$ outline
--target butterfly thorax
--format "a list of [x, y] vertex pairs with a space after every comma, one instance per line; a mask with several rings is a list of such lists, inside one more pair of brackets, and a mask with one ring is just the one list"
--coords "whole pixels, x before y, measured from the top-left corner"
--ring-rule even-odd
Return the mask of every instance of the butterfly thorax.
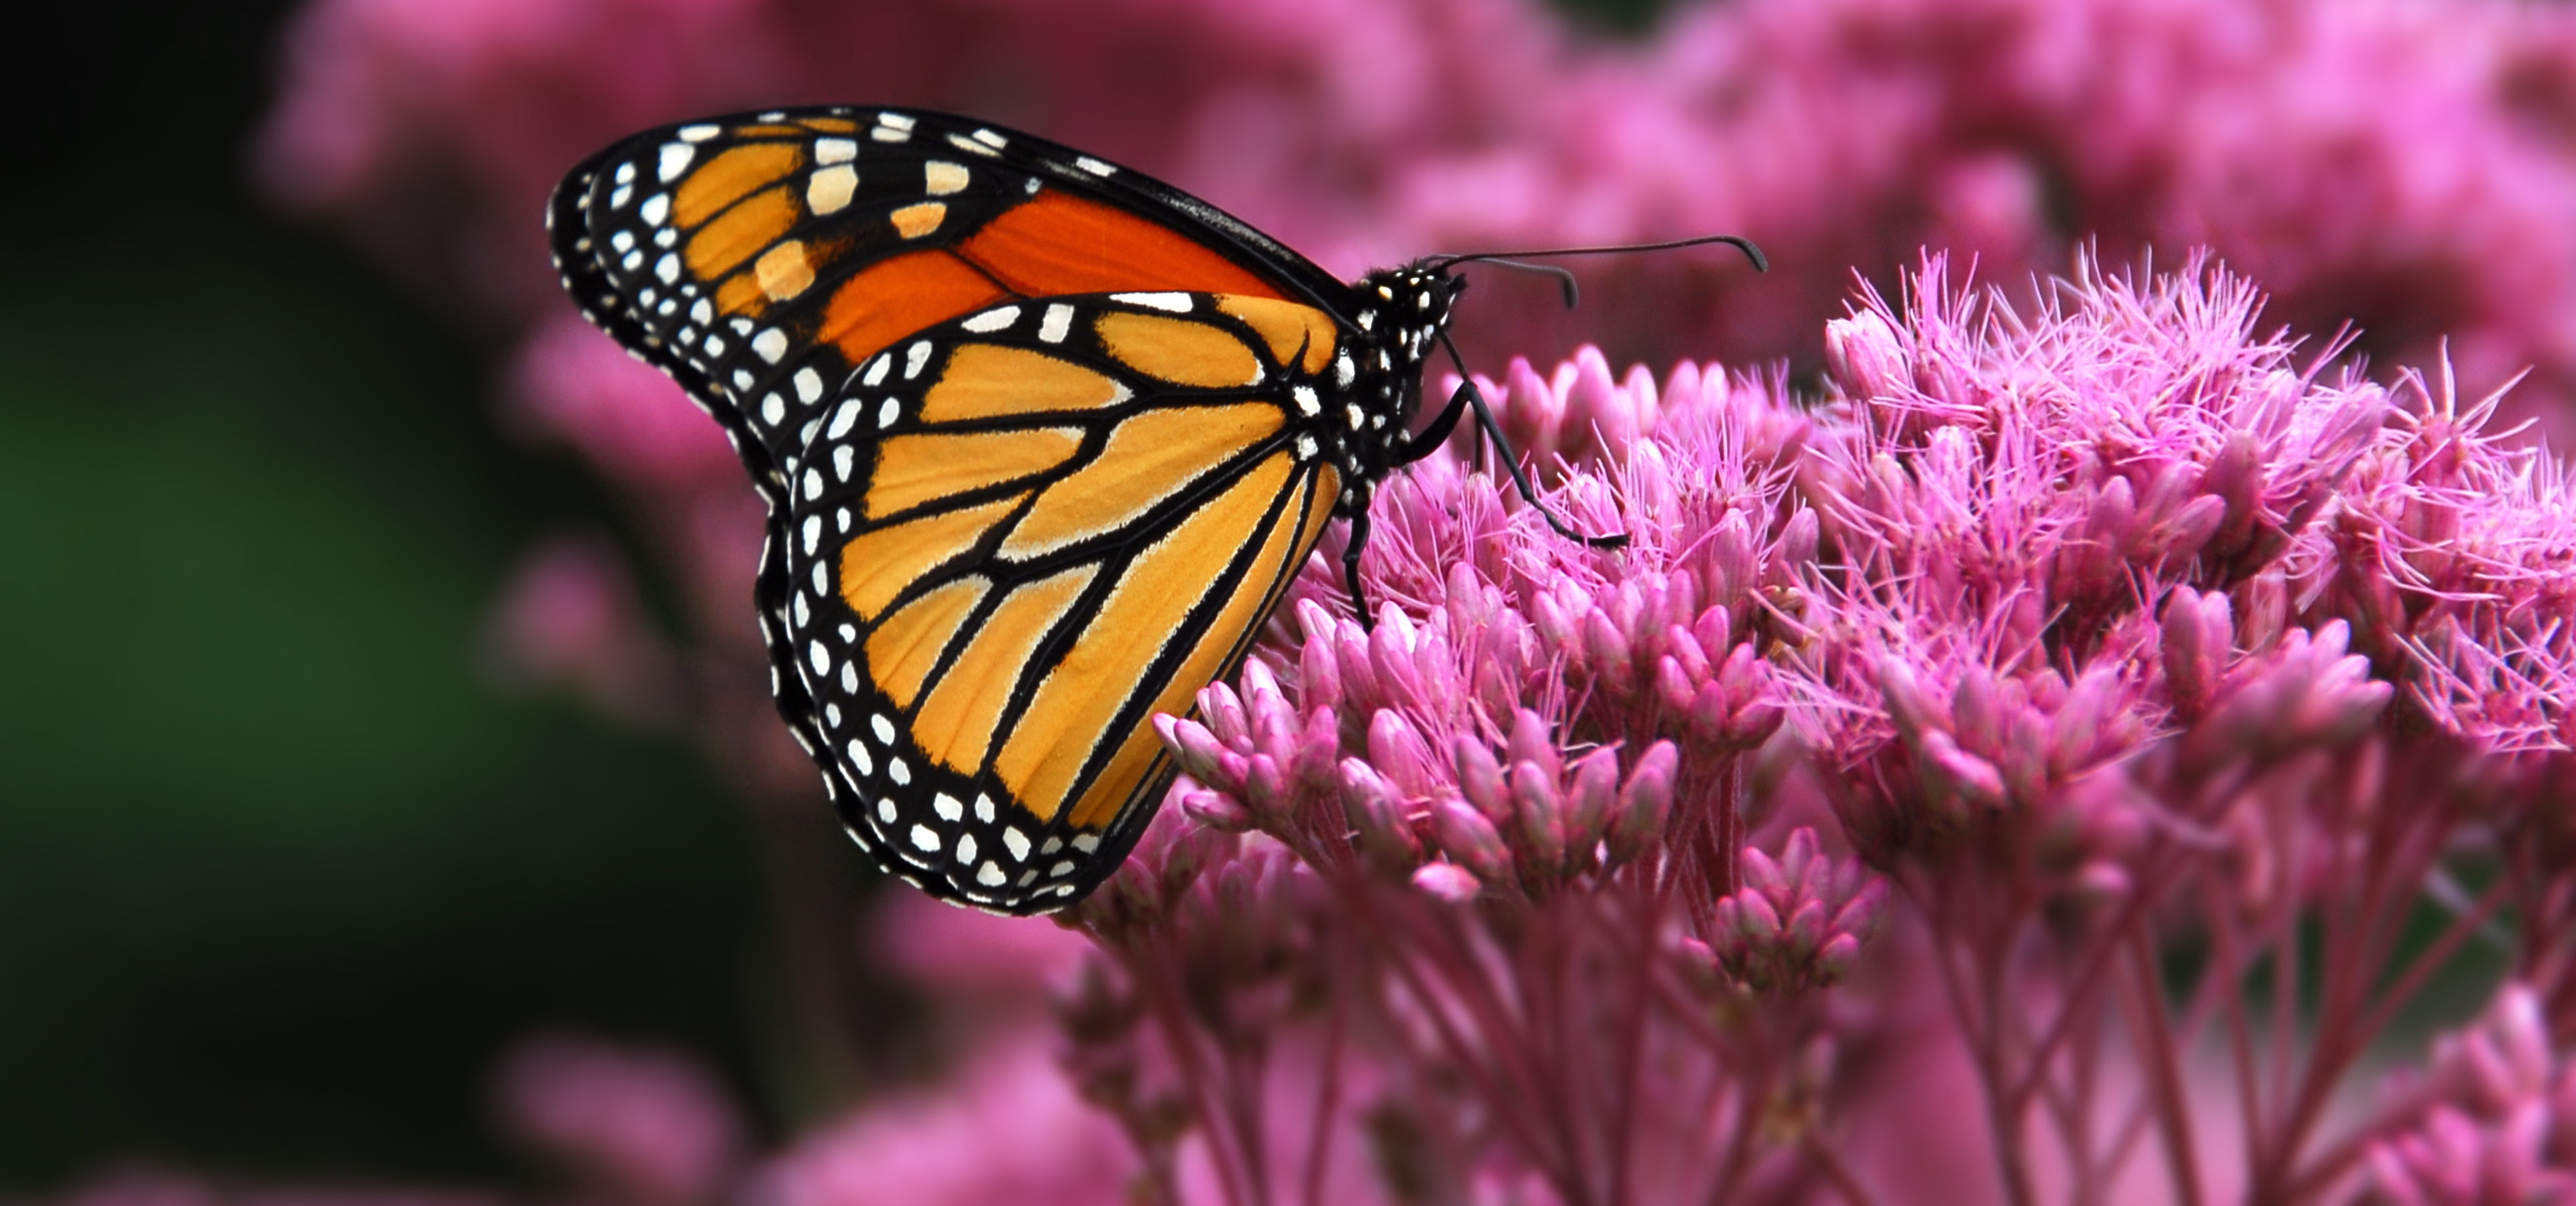
[[1366, 512], [1376, 485], [1407, 459], [1411, 422], [1419, 410], [1423, 368], [1448, 320], [1457, 282], [1444, 271], [1418, 264], [1369, 272], [1352, 285], [1356, 307], [1347, 317], [1351, 327], [1343, 332], [1344, 345], [1322, 377], [1318, 413], [1301, 414], [1300, 453], [1309, 438], [1340, 472], [1343, 488], [1335, 510], [1346, 517]]

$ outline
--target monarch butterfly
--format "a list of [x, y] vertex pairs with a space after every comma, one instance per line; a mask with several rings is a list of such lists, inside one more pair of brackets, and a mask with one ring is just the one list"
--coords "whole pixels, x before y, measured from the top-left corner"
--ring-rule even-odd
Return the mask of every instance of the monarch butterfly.
[[1492, 427], [1471, 385], [1415, 434], [1422, 367], [1464, 282], [1449, 270], [1472, 257], [1434, 257], [1345, 283], [1239, 220], [1166, 184], [1035, 137], [965, 118], [909, 109], [780, 109], [664, 127], [619, 141], [572, 169], [548, 205], [552, 249], [565, 286], [590, 320], [677, 382], [724, 428], [770, 508], [757, 596], [779, 712], [817, 763], [844, 826], [879, 866], [949, 901], [1023, 915], [1073, 904], [1119, 866], [1173, 774], [1149, 718], [1184, 711], [1204, 684], [1230, 673], [1333, 516], [1349, 519], [1351, 585], [1376, 483], [1443, 442], [1468, 403]]

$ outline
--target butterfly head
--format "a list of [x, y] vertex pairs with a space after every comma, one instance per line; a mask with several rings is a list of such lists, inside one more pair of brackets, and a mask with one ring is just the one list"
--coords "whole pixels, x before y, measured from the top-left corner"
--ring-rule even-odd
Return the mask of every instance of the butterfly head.
[[1356, 345], [1362, 353], [1362, 374], [1379, 376], [1378, 389], [1362, 391], [1378, 395], [1389, 416], [1380, 429], [1391, 447], [1403, 437], [1420, 405], [1422, 371], [1448, 325], [1454, 300], [1465, 287], [1466, 279], [1453, 275], [1445, 265], [1425, 260], [1400, 267], [1373, 271], [1355, 283], [1361, 305], [1351, 317], [1358, 329]]

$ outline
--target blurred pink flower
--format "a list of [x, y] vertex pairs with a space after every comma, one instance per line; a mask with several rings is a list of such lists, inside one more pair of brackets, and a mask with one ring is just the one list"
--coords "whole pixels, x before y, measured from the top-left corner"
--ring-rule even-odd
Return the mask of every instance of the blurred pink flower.
[[622, 1047], [568, 1034], [529, 1039], [507, 1058], [497, 1077], [498, 1109], [504, 1124], [516, 1138], [562, 1164], [582, 1186], [615, 1200], [658, 1206], [679, 1206], [713, 1199], [742, 1158], [742, 1128], [728, 1098], [710, 1075], [691, 1058], [671, 1051]]
[[486, 645], [493, 670], [504, 683], [571, 687], [602, 712], [645, 727], [665, 727], [677, 722], [678, 688], [672, 654], [645, 619], [625, 562], [603, 540], [587, 537], [558, 537], [528, 554], [503, 592], [488, 623]]
[[972, 1206], [1013, 1201], [1112, 1206], [1130, 1201], [1123, 1186], [1136, 1161], [1114, 1122], [1085, 1105], [1058, 1067], [1045, 1038], [1030, 1034], [983, 1047], [935, 1091], [897, 1091], [805, 1136], [753, 1176], [739, 1198], [753, 1206], [864, 1206], [871, 1203], [900, 1203], [906, 1206]]
[[2436, 1102], [2415, 1127], [2381, 1141], [2370, 1150], [2370, 1166], [2375, 1189], [2383, 1200], [2403, 1206], [2520, 1206], [2527, 1203], [2576, 1201], [2576, 1063], [2550, 1035], [2537, 998], [2525, 984], [2507, 983], [2477, 1025], [2439, 1040], [2420, 1084], [2400, 1085], [2431, 1096]]

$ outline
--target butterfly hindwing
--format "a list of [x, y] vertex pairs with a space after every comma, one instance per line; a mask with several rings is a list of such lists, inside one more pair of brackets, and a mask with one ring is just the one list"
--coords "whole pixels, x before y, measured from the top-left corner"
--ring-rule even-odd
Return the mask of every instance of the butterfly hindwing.
[[1318, 538], [1338, 491], [1338, 474], [1301, 445], [1288, 408], [1306, 339], [1278, 359], [1272, 339], [1238, 312], [1279, 321], [1278, 304], [1213, 294], [1067, 296], [997, 307], [923, 332], [863, 367], [791, 474], [789, 670], [820, 709], [823, 745], [845, 788], [843, 815], [900, 873], [938, 894], [1009, 912], [1057, 907], [1113, 869], [1168, 777], [1149, 717], [1188, 711], [1195, 689], [1238, 664], [1251, 633]]

